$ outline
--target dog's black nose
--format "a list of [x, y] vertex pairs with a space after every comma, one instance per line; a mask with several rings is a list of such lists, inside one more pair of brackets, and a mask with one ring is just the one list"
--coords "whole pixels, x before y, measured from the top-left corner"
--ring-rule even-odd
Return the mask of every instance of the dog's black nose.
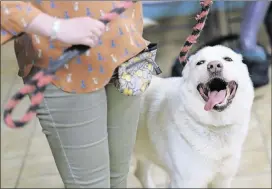
[[222, 72], [223, 68], [223, 64], [221, 62], [217, 61], [213, 61], [209, 63], [208, 62], [207, 69], [210, 73], [218, 73]]

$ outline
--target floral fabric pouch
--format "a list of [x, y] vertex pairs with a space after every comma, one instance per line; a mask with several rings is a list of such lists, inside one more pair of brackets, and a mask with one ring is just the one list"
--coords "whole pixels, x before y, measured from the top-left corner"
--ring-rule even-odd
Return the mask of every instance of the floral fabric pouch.
[[123, 94], [128, 96], [132, 96], [139, 95], [145, 91], [147, 89], [151, 82], [152, 76], [155, 72], [156, 75], [162, 73], [159, 67], [156, 63], [155, 61], [157, 50], [157, 44], [150, 44], [147, 49], [146, 49], [140, 53], [136, 56], [123, 63], [123, 64], [118, 67], [114, 75], [113, 76], [112, 81], [116, 88]]

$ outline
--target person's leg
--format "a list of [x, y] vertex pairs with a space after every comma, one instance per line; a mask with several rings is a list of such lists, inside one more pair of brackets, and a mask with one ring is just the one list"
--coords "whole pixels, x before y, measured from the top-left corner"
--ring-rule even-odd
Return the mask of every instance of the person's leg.
[[268, 36], [270, 40], [270, 46], [272, 49], [272, 2], [270, 2], [270, 5], [265, 18], [265, 25], [268, 35]]
[[108, 101], [108, 135], [110, 158], [110, 182], [111, 188], [127, 188], [127, 178], [130, 166], [130, 162], [135, 142], [139, 116], [140, 106], [140, 96], [126, 96], [122, 94], [111, 84], [106, 86], [106, 90]]
[[243, 55], [250, 59], [255, 60], [266, 60], [266, 55], [264, 49], [257, 45], [257, 41], [258, 33], [262, 24], [263, 24], [266, 14], [267, 11], [269, 7], [269, 1], [253, 1], [251, 2], [247, 2], [242, 16], [243, 18], [241, 25], [241, 33], [240, 40], [241, 48]]
[[102, 89], [92, 93], [86, 94], [74, 94], [64, 92], [53, 85], [49, 85], [45, 92], [45, 98], [38, 111], [37, 110], [37, 115], [48, 141], [58, 169], [66, 188], [110, 188], [109, 158], [107, 131], [107, 103], [105, 89]]
[[257, 39], [259, 30], [261, 25], [264, 21], [265, 16], [269, 6], [270, 2], [266, 1], [255, 1], [251, 2], [247, 2], [242, 17], [243, 19], [241, 25], [240, 46], [236, 50], [243, 55], [244, 61], [248, 68], [253, 84], [255, 88], [260, 87], [266, 85], [269, 81], [269, 77], [268, 73], [270, 63], [269, 63], [266, 51], [264, 48], [257, 44]]

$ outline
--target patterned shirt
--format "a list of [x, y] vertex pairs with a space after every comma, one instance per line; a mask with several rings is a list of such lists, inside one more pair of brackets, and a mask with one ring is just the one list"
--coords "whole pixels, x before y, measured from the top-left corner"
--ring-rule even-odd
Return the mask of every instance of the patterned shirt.
[[[106, 31], [100, 39], [98, 45], [85, 53], [85, 55], [78, 57], [73, 60], [63, 68], [57, 71], [53, 84], [65, 91], [69, 92], [84, 93], [95, 91], [105, 86], [109, 81], [114, 71], [120, 64], [133, 57], [146, 48], [149, 43], [142, 36], [143, 30], [142, 7], [141, 2], [136, 2], [133, 7], [127, 10], [115, 20], [108, 24]], [[119, 1], [56, 1], [52, 0], [48, 1], [36, 0], [27, 2], [19, 1], [1, 1], [1, 44], [11, 37], [23, 31], [28, 25], [41, 11], [55, 17], [68, 19], [74, 17], [88, 16], [97, 19], [104, 14], [115, 8]], [[47, 68], [50, 63], [61, 55], [67, 46], [59, 41], [50, 41], [47, 37], [29, 34], [25, 34], [15, 40], [15, 49], [16, 55], [19, 65], [19, 75], [23, 77], [27, 76], [33, 66], [43, 68]]]

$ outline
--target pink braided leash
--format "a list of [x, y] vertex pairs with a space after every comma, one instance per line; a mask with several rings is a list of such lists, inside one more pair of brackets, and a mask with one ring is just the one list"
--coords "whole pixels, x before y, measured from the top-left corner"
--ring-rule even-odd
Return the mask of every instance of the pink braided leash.
[[192, 47], [197, 41], [198, 37], [199, 39], [200, 34], [203, 29], [205, 25], [210, 8], [212, 4], [212, 0], [205, 0], [200, 2], [202, 8], [200, 12], [196, 17], [197, 23], [193, 28], [193, 30], [190, 36], [188, 36], [182, 48], [181, 49], [179, 56], [179, 60], [182, 65], [184, 66], [187, 62], [187, 57], [188, 53]]

